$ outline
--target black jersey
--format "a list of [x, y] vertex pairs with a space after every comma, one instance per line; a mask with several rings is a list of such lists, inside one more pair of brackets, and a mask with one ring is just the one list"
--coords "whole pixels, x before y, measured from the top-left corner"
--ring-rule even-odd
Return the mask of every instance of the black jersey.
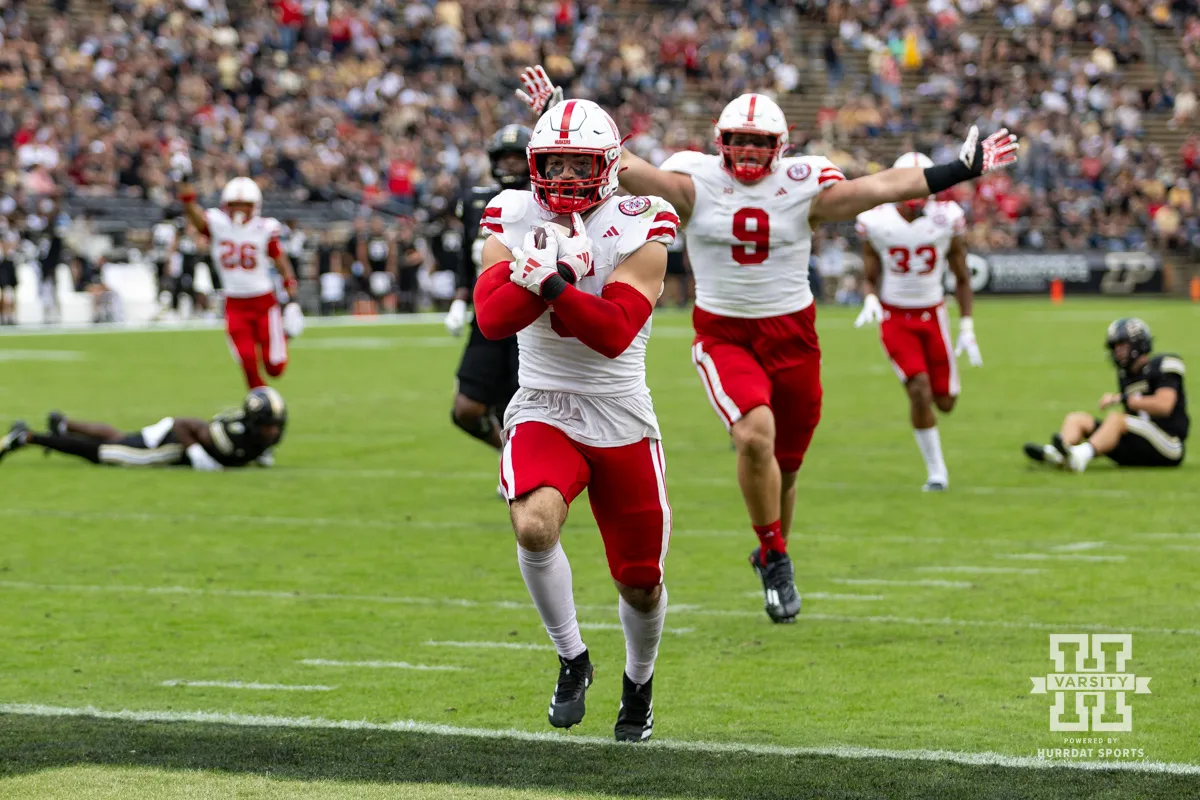
[[369, 269], [373, 272], [386, 271], [391, 242], [383, 235], [370, 235], [366, 241], [366, 251]]
[[210, 422], [209, 429], [213, 445], [205, 450], [224, 467], [242, 467], [254, 461], [269, 448], [260, 444], [247, 429], [244, 420], [244, 409], [237, 408], [219, 414]]
[[463, 224], [462, 238], [456, 275], [456, 289], [466, 289], [473, 293], [475, 281], [480, 270], [480, 255], [485, 237], [479, 236], [482, 214], [492, 199], [502, 191], [501, 186], [474, 186], [456, 205], [456, 215]]
[[1184, 364], [1179, 356], [1172, 354], [1161, 354], [1151, 358], [1138, 373], [1126, 373], [1124, 369], [1118, 370], [1118, 383], [1120, 391], [1127, 395], [1138, 394], [1146, 396], [1153, 395], [1159, 388], [1168, 387], [1173, 388], [1177, 391], [1178, 397], [1174, 407], [1168, 415], [1160, 417], [1151, 417], [1152, 421], [1167, 434], [1183, 439], [1187, 438], [1189, 421], [1184, 383]]

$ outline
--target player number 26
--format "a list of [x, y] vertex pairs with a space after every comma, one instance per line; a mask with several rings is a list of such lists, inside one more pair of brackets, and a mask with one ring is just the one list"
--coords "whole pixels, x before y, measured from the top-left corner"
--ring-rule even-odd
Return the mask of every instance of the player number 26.
[[236, 242], [229, 241], [221, 242], [220, 257], [221, 266], [226, 269], [238, 269], [253, 270], [257, 265], [257, 249], [255, 244], [251, 242], [243, 243], [239, 246]]
[[905, 247], [893, 247], [888, 250], [888, 254], [891, 260], [894, 272], [901, 274], [908, 274], [911, 269], [910, 262], [914, 256], [924, 262], [914, 265], [919, 267], [916, 274], [925, 275], [933, 271], [936, 266], [937, 254], [934, 247], [926, 245], [911, 250]]
[[743, 208], [735, 212], [732, 219], [732, 234], [738, 241], [748, 243], [732, 245], [732, 256], [737, 265], [756, 265], [764, 263], [769, 256], [770, 226], [768, 212], [759, 208]]

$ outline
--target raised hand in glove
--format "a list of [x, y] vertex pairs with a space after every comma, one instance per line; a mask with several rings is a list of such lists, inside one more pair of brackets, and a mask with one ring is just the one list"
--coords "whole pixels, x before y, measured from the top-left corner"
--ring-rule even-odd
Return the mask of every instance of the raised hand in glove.
[[530, 108], [533, 113], [539, 116], [552, 108], [563, 100], [563, 92], [561, 87], [554, 87], [541, 64], [533, 67], [527, 67], [519, 77], [525, 90], [516, 90], [515, 94], [520, 99]]

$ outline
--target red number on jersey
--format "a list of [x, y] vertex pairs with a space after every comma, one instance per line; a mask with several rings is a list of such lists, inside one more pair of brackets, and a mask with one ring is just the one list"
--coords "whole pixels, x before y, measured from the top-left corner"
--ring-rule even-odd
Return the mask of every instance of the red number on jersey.
[[910, 272], [910, 259], [912, 255], [924, 260], [923, 267], [915, 274], [926, 275], [933, 271], [937, 263], [937, 253], [935, 248], [931, 246], [923, 246], [910, 251], [907, 247], [893, 247], [888, 250], [888, 254], [891, 259], [894, 273], [901, 274], [906, 274]]
[[[735, 262], [741, 265], [755, 265], [764, 263], [769, 254], [770, 228], [769, 217], [766, 211], [758, 208], [743, 208], [733, 214], [733, 235], [740, 241], [754, 244], [752, 251], [745, 245], [732, 245], [732, 256]], [[754, 222], [753, 229], [747, 223], [752, 220]]]
[[254, 270], [257, 265], [257, 249], [255, 244], [251, 242], [243, 243], [240, 247], [232, 241], [223, 241], [221, 245], [220, 259], [221, 267], [225, 269], [234, 269], [241, 268], [247, 270]]

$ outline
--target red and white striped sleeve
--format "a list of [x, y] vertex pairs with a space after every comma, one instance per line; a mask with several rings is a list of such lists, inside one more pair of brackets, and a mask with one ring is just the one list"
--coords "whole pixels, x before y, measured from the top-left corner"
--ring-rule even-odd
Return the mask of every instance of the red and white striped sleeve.
[[[652, 242], [657, 242], [669, 246], [673, 244], [677, 235], [680, 220], [674, 208], [669, 202], [657, 197], [632, 197], [623, 202], [621, 208], [626, 209], [621, 213], [633, 217], [623, 224], [616, 255], [617, 264], [646, 244]], [[636, 212], [635, 217], [629, 212]]]
[[494, 234], [510, 250], [520, 245], [522, 236], [517, 234], [523, 227], [520, 223], [525, 216], [529, 204], [533, 202], [532, 196], [528, 191], [507, 190], [496, 195], [482, 212], [478, 239], [484, 239]]
[[813, 168], [817, 175], [818, 187], [822, 191], [846, 179], [842, 171], [832, 162], [825, 158], [818, 158], [814, 160]]

